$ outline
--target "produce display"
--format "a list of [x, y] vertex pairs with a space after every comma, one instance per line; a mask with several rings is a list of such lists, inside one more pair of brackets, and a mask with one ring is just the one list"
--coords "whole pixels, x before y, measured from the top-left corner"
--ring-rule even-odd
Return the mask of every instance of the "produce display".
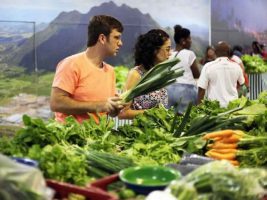
[[256, 55], [252, 56], [250, 55], [243, 55], [241, 58], [244, 64], [246, 73], [262, 73], [267, 72], [267, 65], [266, 61], [265, 61], [260, 57]]
[[227, 199], [232, 200], [244, 200], [261, 199], [266, 193], [266, 187], [267, 171], [262, 169], [254, 169], [250, 168], [246, 169], [239, 169], [235, 167], [228, 162], [224, 161], [216, 161], [204, 165], [195, 170], [191, 173], [186, 176], [182, 179], [174, 182], [168, 188], [173, 196], [175, 196], [177, 200], [208, 200], [212, 199], [223, 200]]
[[267, 136], [253, 136], [246, 134], [242, 131], [236, 130], [224, 130], [222, 131], [214, 132], [205, 134], [203, 138], [211, 141], [212, 143], [207, 145], [209, 150], [205, 153], [205, 155], [212, 158], [222, 160], [222, 159], [227, 160], [234, 165], [238, 166], [240, 162], [244, 165], [259, 166], [263, 166], [267, 161], [266, 153], [267, 151], [266, 144], [267, 146]]
[[[11, 138], [4, 137], [0, 138], [0, 153], [10, 156], [26, 157], [39, 161], [39, 168], [43, 171], [45, 178], [81, 185], [85, 185], [95, 180], [118, 172], [123, 169], [133, 166], [158, 165], [165, 165], [171, 163], [179, 163], [184, 152], [206, 155], [216, 159], [230, 160], [242, 168], [249, 167], [266, 167], [267, 163], [266, 155], [267, 109], [267, 92], [262, 92], [257, 100], [249, 100], [244, 97], [230, 102], [227, 108], [220, 108], [219, 102], [205, 100], [198, 106], [189, 105], [184, 115], [179, 115], [174, 112], [175, 108], [167, 109], [161, 105], [158, 107], [147, 110], [133, 119], [132, 124], [127, 124], [114, 129], [114, 121], [106, 116], [99, 116], [99, 125], [92, 119], [87, 120], [80, 124], [72, 117], [68, 117], [63, 125], [51, 119], [46, 122], [40, 119], [34, 119], [28, 116], [23, 116], [24, 126]], [[117, 188], [124, 188], [120, 184]]]

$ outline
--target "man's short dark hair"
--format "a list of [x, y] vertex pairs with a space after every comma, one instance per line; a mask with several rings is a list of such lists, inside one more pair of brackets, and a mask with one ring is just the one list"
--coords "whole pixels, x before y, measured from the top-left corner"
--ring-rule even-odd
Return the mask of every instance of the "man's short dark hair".
[[96, 15], [98, 16], [94, 16], [90, 21], [88, 27], [88, 37], [87, 48], [96, 44], [99, 36], [100, 34], [104, 34], [105, 36], [109, 36], [109, 35], [113, 29], [116, 29], [117, 31], [122, 33], [123, 31], [123, 27], [120, 21], [115, 18], [111, 16], [103, 15]]
[[215, 50], [217, 57], [229, 57], [231, 54], [231, 50], [230, 52], [231, 48], [230, 46], [227, 42], [223, 41], [222, 41], [218, 42], [218, 43], [215, 48]]

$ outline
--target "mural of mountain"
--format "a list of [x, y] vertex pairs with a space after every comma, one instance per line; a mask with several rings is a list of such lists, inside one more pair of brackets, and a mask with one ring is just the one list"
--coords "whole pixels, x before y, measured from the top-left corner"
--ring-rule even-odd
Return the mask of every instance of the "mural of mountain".
[[129, 63], [132, 59], [132, 50], [138, 35], [147, 31], [152, 28], [160, 28], [157, 22], [155, 22], [149, 14], [144, 14], [135, 8], [131, 8], [124, 4], [120, 6], [118, 6], [111, 1], [110, 2], [104, 3], [96, 7], [92, 7], [88, 13], [82, 15], [79, 11], [62, 12], [43, 30], [37, 33], [30, 38], [22, 42], [14, 52], [10, 53], [9, 57], [4, 60], [9, 64], [17, 65], [25, 67], [29, 71], [37, 70], [45, 70], [54, 71], [58, 62], [65, 57], [83, 50], [86, 48], [87, 38], [87, 29], [88, 21], [92, 16], [102, 14], [114, 16], [121, 21], [124, 26], [123, 38], [123, 45], [118, 55], [108, 60], [107, 61], [114, 65], [119, 65]]
[[[244, 47], [250, 51], [252, 41], [256, 40], [263, 43], [267, 42], [267, 24], [262, 22], [266, 20], [267, 16], [266, 11], [267, 2], [264, 0], [249, 0], [245, 1], [233, 0], [227, 0], [223, 1], [217, 0], [212, 0], [211, 3], [211, 27], [212, 43], [214, 44], [219, 41], [222, 40], [228, 41], [230, 44], [234, 45], [238, 44]], [[250, 14], [246, 16], [247, 12]]]
[[236, 45], [240, 45], [248, 49], [250, 45], [253, 40], [257, 40], [252, 35], [244, 31], [244, 27], [242, 27], [242, 23], [238, 28], [236, 27], [232, 27], [229, 25], [229, 21], [221, 19], [218, 17], [216, 11], [212, 12], [211, 24], [211, 31], [212, 39], [211, 43], [213, 44], [217, 44], [217, 42], [222, 41], [226, 41], [233, 46]]

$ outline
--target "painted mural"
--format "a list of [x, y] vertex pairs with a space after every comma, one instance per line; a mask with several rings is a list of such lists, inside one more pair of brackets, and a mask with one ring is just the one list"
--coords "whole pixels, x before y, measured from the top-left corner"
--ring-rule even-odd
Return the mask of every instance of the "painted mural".
[[0, 123], [20, 123], [23, 114], [45, 118], [51, 117], [49, 106], [49, 98], [52, 79], [57, 63], [65, 57], [83, 50], [86, 48], [87, 32], [87, 25], [90, 18], [95, 15], [102, 14], [111, 15], [119, 19], [124, 24], [123, 42], [123, 46], [117, 56], [107, 61], [115, 66], [121, 65], [131, 68], [133, 61], [133, 49], [137, 36], [153, 28], [161, 28], [165, 30], [172, 36], [173, 34], [173, 26], [179, 24], [191, 30], [193, 38], [193, 48], [197, 55], [202, 55], [205, 48], [209, 44], [210, 6], [210, 0], [192, 0], [189, 5], [188, 0], [145, 0], [115, 0], [111, 1], [101, 0], [92, 0], [88, 1], [80, 0], [73, 1], [69, 0], [60, 0], [56, 1], [50, 0], [43, 1], [27, 0], [13, 0], [15, 1], [2, 0], [0, 10], [0, 69], [1, 73], [0, 86]]
[[211, 0], [211, 27], [212, 43], [214, 44], [220, 40], [224, 40], [229, 42], [233, 45], [239, 45], [243, 46], [246, 53], [251, 53], [251, 44], [253, 41], [257, 41], [263, 45], [267, 44], [267, 23], [265, 23], [267, 20], [267, 14], [266, 10], [267, 6], [267, 0], [223, 0], [225, 1], [218, 0]]
[[[77, 52], [85, 48], [87, 36], [87, 25], [89, 20], [93, 15], [102, 14], [106, 14], [111, 15], [119, 19], [125, 27], [123, 38], [124, 44], [118, 56], [113, 58], [110, 62], [114, 65], [129, 64], [132, 57], [132, 48], [138, 35], [152, 28], [161, 28], [166, 30], [172, 35], [172, 29], [175, 24], [179, 24], [190, 29], [194, 37], [195, 43], [194, 48], [200, 55], [202, 45], [207, 44], [209, 36], [209, 15], [207, 11], [209, 10], [209, 0], [195, 0], [188, 4], [185, 0], [173, 1], [143, 1], [139, 0], [135, 1], [124, 1], [120, 0], [108, 1], [90, 1], [86, 3], [82, 1], [71, 1], [67, 0], [61, 1], [43, 1], [36, 3], [36, 1], [20, 1], [11, 3], [7, 1], [3, 5], [0, 10], [0, 19], [12, 20], [14, 22], [0, 22], [3, 31], [2, 36], [2, 41], [10, 44], [9, 48], [2, 46], [6, 50], [2, 55], [2, 59], [8, 63], [24, 67], [27, 71], [42, 70], [46, 70], [53, 71], [57, 62], [66, 56]], [[12, 33], [13, 37], [6, 37], [3, 35], [11, 35]]]
[[[266, 59], [267, 46], [267, 14], [266, 10], [267, 6], [267, 0], [223, 0], [211, 0], [211, 43], [215, 45], [219, 41], [225, 41], [229, 42], [233, 46], [238, 45], [243, 48], [243, 53], [248, 54], [254, 54], [252, 48], [252, 43], [258, 43], [258, 47], [261, 52], [261, 56]], [[249, 97], [252, 99], [256, 99], [258, 95], [261, 91], [267, 90], [267, 73], [260, 74], [249, 74], [250, 90]]]

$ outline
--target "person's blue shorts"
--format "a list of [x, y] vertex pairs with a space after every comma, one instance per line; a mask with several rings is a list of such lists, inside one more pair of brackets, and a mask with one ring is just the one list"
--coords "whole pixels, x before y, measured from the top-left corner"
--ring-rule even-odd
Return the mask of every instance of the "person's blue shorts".
[[191, 102], [195, 105], [197, 104], [197, 88], [195, 85], [176, 83], [175, 83], [166, 87], [166, 88], [168, 92], [168, 104], [167, 108], [169, 108], [177, 104], [178, 102], [178, 107], [177, 111], [180, 113], [183, 113], [186, 109], [190, 101]]

